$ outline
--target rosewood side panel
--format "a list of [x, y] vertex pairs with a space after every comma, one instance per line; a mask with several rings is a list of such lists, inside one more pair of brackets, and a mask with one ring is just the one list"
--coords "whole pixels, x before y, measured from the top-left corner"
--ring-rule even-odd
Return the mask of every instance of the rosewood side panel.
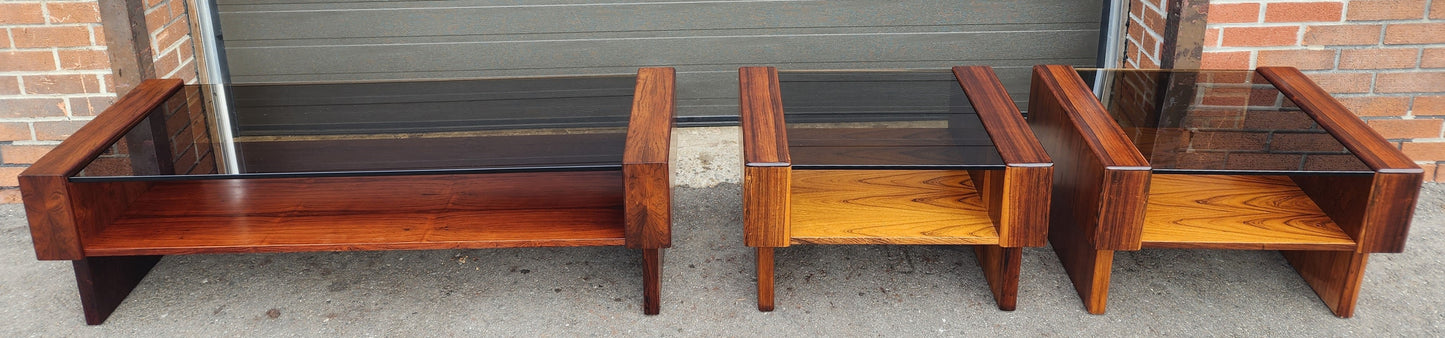
[[1006, 165], [1005, 170], [973, 170], [969, 172], [986, 205], [999, 233], [999, 245], [1007, 248], [1044, 246], [1047, 241], [1051, 183], [1053, 178], [1053, 161], [1045, 151], [1002, 85], [992, 68], [985, 66], [953, 67], [954, 73], [998, 152]]
[[1356, 182], [1365, 178], [1355, 177], [1316, 177], [1294, 180], [1359, 244], [1356, 253], [1396, 253], [1403, 252], [1410, 223], [1424, 174], [1422, 169], [1347, 109], [1337, 100], [1293, 67], [1262, 67], [1256, 71], [1273, 84], [1286, 96], [1317, 121], [1321, 127], [1334, 134], [1341, 143], [1376, 173], [1368, 182]]
[[[97, 230], [136, 196], [121, 192], [110, 199], [75, 205], [74, 202], [83, 198], [74, 195], [117, 194], [117, 192], [92, 191], [71, 185], [66, 179], [83, 169], [89, 161], [124, 136], [126, 132], [146, 118], [153, 108], [160, 105], [181, 89], [183, 81], [173, 80], [146, 80], [106, 109], [109, 114], [101, 114], [78, 130], [69, 138], [20, 174], [18, 178], [37, 255], [40, 260], [78, 260], [84, 258], [82, 243], [83, 230]], [[143, 183], [126, 185], [124, 191], [144, 190]]]
[[745, 238], [746, 245], [753, 247], [788, 247], [791, 237], [789, 223], [789, 199], [791, 180], [790, 158], [776, 68], [770, 67], [744, 67], [739, 69], [740, 87], [740, 113], [744, 162], [744, 181], [743, 194]]
[[625, 230], [627, 247], [651, 249], [671, 247], [671, 207], [669, 153], [675, 110], [675, 71], [671, 68], [641, 68], [639, 72], [629, 124], [623, 163], [625, 199]]

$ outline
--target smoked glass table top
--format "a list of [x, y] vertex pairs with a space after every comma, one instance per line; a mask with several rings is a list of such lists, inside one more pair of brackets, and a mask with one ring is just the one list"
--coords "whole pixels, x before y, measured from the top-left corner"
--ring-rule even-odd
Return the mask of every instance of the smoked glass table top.
[[238, 174], [223, 174], [215, 124], [208, 115], [212, 105], [202, 93], [215, 88], [187, 85], [74, 176], [73, 181], [361, 175], [485, 171], [602, 170], [620, 168], [636, 80], [636, 75], [610, 76], [490, 79], [401, 82], [233, 85], [226, 88], [231, 98]]
[[779, 71], [778, 77], [789, 151], [794, 169], [978, 169], [1001, 168], [1005, 165], [954, 74], [946, 70], [931, 71]]
[[1101, 100], [1108, 112], [1142, 153], [1156, 173], [1305, 174], [1367, 174], [1373, 172], [1311, 117], [1262, 76], [1252, 71], [1111, 70], [1082, 69], [1078, 73], [1087, 81], [1102, 81], [1107, 87]]

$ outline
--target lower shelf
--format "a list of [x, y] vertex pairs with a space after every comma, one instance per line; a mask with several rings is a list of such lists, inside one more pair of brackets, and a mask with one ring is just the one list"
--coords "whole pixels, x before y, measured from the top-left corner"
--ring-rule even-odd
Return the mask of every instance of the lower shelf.
[[1357, 244], [1337, 225], [1287, 176], [1193, 175], [1156, 174], [1152, 176], [1142, 235], [1143, 248], [1193, 248], [1283, 250], [1352, 250]]
[[791, 243], [799, 244], [999, 244], [999, 238], [987, 210], [966, 171], [930, 170], [793, 170], [792, 175], [791, 198]]
[[621, 172], [611, 171], [588, 172], [265, 179], [154, 182], [121, 216], [98, 233], [84, 239], [86, 256], [320, 251], [624, 245]]

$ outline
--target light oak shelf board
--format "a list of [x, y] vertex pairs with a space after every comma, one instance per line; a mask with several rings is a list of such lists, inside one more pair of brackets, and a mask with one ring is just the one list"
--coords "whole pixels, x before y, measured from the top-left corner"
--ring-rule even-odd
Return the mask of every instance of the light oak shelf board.
[[1352, 250], [1357, 244], [1337, 225], [1287, 176], [1221, 175], [1174, 175], [1164, 174], [1152, 176], [1142, 236], [1144, 248], [1196, 248], [1274, 250]]
[[791, 191], [792, 215], [792, 244], [962, 244], [966, 245], [999, 244], [999, 237], [983, 203], [965, 171], [943, 170], [793, 170]]

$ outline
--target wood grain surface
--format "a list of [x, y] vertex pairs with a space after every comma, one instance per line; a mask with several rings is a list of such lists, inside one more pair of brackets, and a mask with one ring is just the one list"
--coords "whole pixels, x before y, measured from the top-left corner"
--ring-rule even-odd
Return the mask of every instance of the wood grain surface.
[[1423, 173], [1423, 170], [1377, 132], [1352, 113], [1341, 103], [1294, 67], [1260, 67], [1256, 71], [1273, 84], [1288, 98], [1318, 122], [1320, 127], [1330, 132], [1355, 155], [1371, 168], [1379, 172], [1410, 173]]
[[739, 69], [740, 91], [740, 114], [744, 160], [743, 198], [745, 244], [751, 247], [785, 247], [789, 245], [790, 231], [790, 215], [789, 185], [791, 172], [786, 131], [776, 69], [772, 67], [743, 67]]
[[791, 176], [794, 171], [789, 167], [744, 167], [743, 208], [745, 244], [751, 247], [787, 247], [792, 237], [791, 216], [792, 209], [791, 192]]
[[105, 321], [160, 260], [162, 256], [137, 256], [133, 257], [90, 257], [72, 261], [86, 323], [90, 325], [100, 325]]
[[1286, 176], [1205, 175], [1155, 175], [1152, 180], [1142, 240], [1145, 248], [1194, 248], [1272, 250], [1354, 250], [1356, 243]]
[[1326, 304], [1336, 316], [1343, 318], [1352, 317], [1360, 290], [1369, 254], [1344, 251], [1282, 251], [1281, 253]]
[[674, 70], [670, 68], [644, 68], [639, 71], [623, 159], [626, 246], [630, 248], [665, 248], [671, 246], [671, 188], [669, 159], [671, 135], [676, 107]]
[[990, 66], [981, 66], [953, 67], [954, 73], [986, 130], [1004, 161], [1011, 166], [1048, 166], [1052, 164], [1051, 159], [1028, 126], [1021, 113]]
[[[1355, 178], [1310, 178], [1308, 182], [1301, 181], [1301, 186], [1325, 207], [1325, 211], [1341, 220], [1341, 226], [1359, 242], [1356, 252], [1403, 252], [1418, 193], [1424, 178], [1423, 170], [1388, 141], [1348, 110], [1345, 106], [1294, 67], [1261, 67], [1257, 71], [1273, 84], [1286, 96], [1313, 118], [1376, 173], [1367, 190], [1362, 182], [1342, 183], [1353, 188], [1350, 192], [1339, 192], [1330, 181], [1359, 180]], [[1355, 201], [1346, 203], [1338, 200], [1350, 199]], [[1361, 196], [1369, 196], [1364, 201], [1359, 200]]]
[[788, 146], [780, 92], [776, 69], [772, 67], [743, 67], [739, 69], [740, 91], [740, 120], [743, 137], [743, 150], [745, 164], [749, 166], [786, 166], [791, 162], [788, 152]]
[[1030, 95], [1029, 124], [1055, 163], [1052, 198], [1053, 207], [1049, 216], [1051, 234], [1059, 227], [1081, 227], [1070, 240], [1084, 240], [1095, 250], [1138, 250], [1150, 175], [1148, 163], [1115, 123], [1072, 68], [1067, 66], [1035, 66]]
[[[71, 196], [67, 179], [81, 170], [94, 158], [124, 136], [126, 132], [145, 118], [152, 111], [181, 89], [182, 80], [145, 80], [80, 129], [20, 174], [18, 180], [37, 257], [43, 260], [77, 260], [84, 257], [81, 241], [81, 228], [98, 226], [94, 224], [77, 224], [76, 214], [96, 214], [89, 210], [81, 210], [71, 204], [76, 197]], [[112, 201], [120, 209], [125, 201]], [[107, 217], [112, 215], [103, 212], [96, 215]], [[106, 219], [92, 219], [102, 222]]]
[[974, 246], [975, 256], [983, 272], [1000, 310], [1011, 311], [1016, 309], [1019, 279], [1022, 257], [1022, 248], [1010, 248], [988, 245]]
[[[1007, 168], [999, 173], [972, 176], [988, 183], [978, 185], [1000, 234], [1000, 244], [1005, 247], [1042, 246], [1047, 242], [1047, 235], [1053, 175], [1053, 160], [1046, 152], [992, 69], [986, 66], [953, 67], [954, 73]], [[971, 170], [970, 174], [983, 172]]]
[[774, 252], [775, 249], [771, 247], [757, 247], [756, 252], [757, 294], [757, 303], [759, 311], [768, 312], [774, 310], [775, 305]]
[[984, 206], [965, 171], [915, 170], [902, 171], [888, 170], [796, 170], [792, 176], [792, 243], [801, 244], [998, 244], [998, 236]]
[[623, 245], [622, 176], [616, 171], [590, 172], [312, 178], [298, 178], [156, 182], [127, 212], [100, 233], [86, 239], [84, 254], [94, 256], [272, 252], [477, 248], [549, 246]]

